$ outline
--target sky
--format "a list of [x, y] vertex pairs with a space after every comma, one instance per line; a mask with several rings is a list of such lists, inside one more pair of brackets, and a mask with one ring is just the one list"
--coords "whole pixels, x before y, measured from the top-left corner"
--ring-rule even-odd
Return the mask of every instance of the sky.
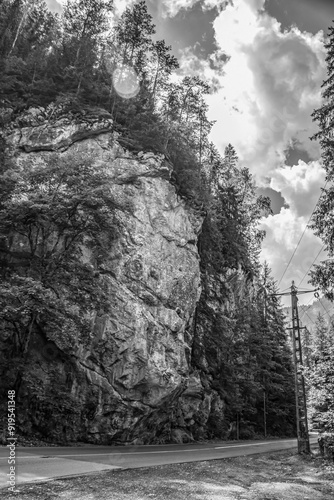
[[[249, 168], [259, 187], [259, 194], [270, 195], [274, 215], [262, 219], [261, 226], [267, 232], [260, 258], [268, 262], [281, 291], [289, 288], [292, 280], [302, 288], [312, 289], [305, 274], [318, 254], [317, 262], [327, 257], [320, 242], [306, 226], [325, 183], [325, 174], [321, 165], [319, 144], [309, 139], [318, 129], [311, 117], [312, 111], [321, 106], [321, 84], [326, 77], [325, 50], [323, 44], [328, 28], [334, 19], [334, 0], [147, 0], [148, 9], [156, 25], [157, 37], [172, 45], [174, 55], [179, 59], [181, 75], [197, 75], [212, 84], [214, 91], [208, 97], [209, 119], [216, 121], [210, 137], [222, 154], [230, 142], [236, 149], [241, 165]], [[131, 6], [136, 0], [115, 0], [116, 11], [120, 14], [126, 6]], [[47, 0], [48, 7], [60, 13], [62, 0]], [[300, 295], [300, 305], [312, 301], [313, 294]], [[301, 241], [287, 269], [288, 264], [302, 235]], [[289, 304], [288, 296], [282, 301], [285, 306]]]

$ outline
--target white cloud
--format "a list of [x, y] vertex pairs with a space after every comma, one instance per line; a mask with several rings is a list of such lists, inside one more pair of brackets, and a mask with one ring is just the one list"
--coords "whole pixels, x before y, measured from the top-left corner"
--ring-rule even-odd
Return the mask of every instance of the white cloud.
[[[168, 0], [157, 0], [158, 3], [160, 3], [160, 13], [165, 17], [175, 17], [182, 8], [186, 10], [192, 8], [193, 6], [201, 1], [201, 5], [203, 10], [217, 8], [221, 8], [227, 4], [229, 0]], [[256, 2], [260, 0], [254, 0]]]
[[[301, 31], [295, 27], [282, 32], [280, 23], [263, 11], [264, 0], [235, 0], [217, 15], [213, 25], [218, 48], [217, 55], [223, 51], [229, 58], [222, 70], [216, 73], [220, 84], [218, 93], [208, 96], [209, 118], [217, 121], [210, 136], [222, 153], [228, 143], [233, 144], [243, 165], [247, 166], [257, 179], [258, 184], [271, 187], [282, 194], [289, 206], [281, 209], [280, 213], [262, 220], [262, 227], [268, 233], [263, 245], [261, 260], [267, 260], [272, 269], [275, 279], [280, 279], [304, 231], [304, 236], [279, 287], [284, 289], [290, 286], [293, 278], [298, 285], [322, 246], [319, 239], [315, 237], [310, 229], [305, 229], [312, 211], [319, 197], [325, 174], [319, 162], [320, 152], [318, 144], [308, 138], [318, 130], [311, 118], [312, 111], [321, 105], [321, 85], [326, 75], [325, 54], [322, 31], [315, 35]], [[286, 154], [289, 147], [295, 145], [307, 152], [312, 161], [308, 163], [301, 161], [292, 167], [285, 166]], [[212, 68], [201, 63], [196, 66], [202, 78], [212, 78]], [[189, 67], [196, 68], [193, 54], [188, 53]], [[310, 299], [301, 295], [301, 304]], [[307, 286], [307, 276], [301, 286]]]
[[[322, 242], [314, 235], [310, 229], [306, 230], [294, 255], [293, 254], [307, 224], [308, 218], [300, 217], [295, 216], [289, 209], [282, 209], [280, 214], [270, 217], [262, 224], [262, 228], [266, 230], [267, 236], [264, 242], [261, 254], [261, 262], [268, 261], [274, 277], [279, 283], [279, 290], [285, 290], [290, 287], [293, 279], [296, 285], [301, 288], [311, 289], [312, 285], [308, 284], [309, 277], [304, 275], [309, 269], [322, 247]], [[304, 304], [308, 302], [311, 297], [307, 295], [300, 295], [299, 300], [300, 304]], [[283, 305], [290, 306], [290, 298], [282, 298]], [[318, 257], [317, 262], [327, 257], [324, 251]]]
[[219, 58], [218, 54], [211, 54], [204, 59], [197, 56], [194, 51], [196, 47], [188, 47], [182, 50], [179, 50], [180, 55], [178, 59], [180, 66], [176, 79], [179, 80], [185, 76], [197, 76], [201, 78], [209, 84], [213, 90], [217, 91], [221, 88], [224, 63]]
[[225, 73], [222, 79], [222, 90], [209, 98], [210, 110], [210, 118], [217, 121], [212, 133], [212, 138], [222, 151], [229, 142], [234, 145], [241, 159], [257, 177], [258, 181], [271, 175], [285, 160], [285, 151], [294, 140], [314, 159], [319, 158], [319, 149], [317, 143], [311, 142], [309, 138], [317, 129], [310, 116], [314, 108], [319, 107], [321, 100], [320, 86], [325, 76], [324, 52], [322, 34], [313, 35], [293, 28], [289, 31], [281, 32], [279, 23], [273, 18], [263, 12], [257, 12], [265, 3], [261, 0], [234, 0], [233, 5], [229, 5], [217, 17], [214, 22], [215, 37], [219, 48], [230, 57], [224, 68]]
[[[291, 167], [285, 166], [277, 170], [273, 175], [270, 187], [281, 192], [289, 205], [289, 208], [282, 208], [280, 213], [263, 219], [261, 227], [266, 231], [266, 237], [263, 243], [261, 259], [268, 261], [276, 279], [280, 280], [296, 248], [297, 249], [289, 267], [280, 284], [280, 288], [284, 289], [290, 286], [293, 278], [297, 286], [303, 278], [322, 246], [321, 241], [314, 235], [310, 229], [305, 229], [311, 214], [318, 200], [325, 181], [325, 172], [318, 160], [307, 163], [299, 161], [298, 165]], [[307, 283], [307, 276], [301, 286], [311, 288]], [[305, 300], [301, 296], [301, 303], [305, 303]], [[319, 256], [320, 260], [325, 252]]]
[[188, 9], [198, 2], [198, 0], [163, 0], [162, 2], [164, 15], [170, 17], [174, 17], [182, 8], [184, 9]]
[[114, 4], [113, 2], [114, 7], [114, 11], [116, 18], [120, 16], [124, 12], [127, 7], [131, 8], [136, 2], [137, 4], [137, 0], [114, 0]]
[[298, 217], [309, 217], [314, 207], [318, 200], [320, 192], [320, 187], [324, 185], [325, 179], [325, 171], [319, 161], [313, 161], [306, 163], [300, 159], [298, 164], [292, 167], [288, 166], [284, 166], [278, 169], [273, 173], [270, 184], [271, 188], [281, 192], [290, 208]]

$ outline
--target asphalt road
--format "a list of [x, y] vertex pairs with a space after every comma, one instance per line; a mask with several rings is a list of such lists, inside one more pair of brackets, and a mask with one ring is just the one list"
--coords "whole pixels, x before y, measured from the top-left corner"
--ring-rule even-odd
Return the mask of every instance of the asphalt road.
[[[94, 446], [90, 445], [78, 447], [42, 447], [38, 448], [16, 447], [15, 452], [15, 477], [16, 485], [25, 483], [52, 479], [58, 477], [77, 475], [121, 468], [135, 468], [169, 464], [218, 459], [263, 453], [273, 451], [296, 448], [297, 444], [296, 439], [285, 439], [284, 440], [231, 442], [179, 445], [135, 446], [112, 447], [108, 446]], [[9, 459], [9, 449], [5, 447], [0, 447], [0, 488], [8, 487]], [[316, 443], [317, 439], [313, 436], [310, 443]]]

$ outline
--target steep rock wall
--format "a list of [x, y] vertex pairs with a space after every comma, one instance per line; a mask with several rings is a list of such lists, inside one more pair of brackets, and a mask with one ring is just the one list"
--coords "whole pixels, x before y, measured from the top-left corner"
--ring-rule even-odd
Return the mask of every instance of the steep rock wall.
[[[77, 158], [89, 156], [98, 165], [102, 164], [112, 172], [111, 189], [118, 204], [117, 217], [121, 230], [120, 238], [111, 249], [104, 270], [109, 279], [112, 314], [96, 318], [91, 343], [68, 357], [53, 339], [43, 339], [36, 331], [29, 355], [29, 375], [21, 390], [19, 418], [19, 426], [26, 434], [33, 433], [55, 440], [80, 440], [98, 443], [148, 443], [185, 441], [204, 436], [206, 426], [215, 398], [210, 388], [204, 388], [200, 379], [200, 374], [191, 367], [195, 309], [201, 292], [199, 256], [196, 244], [203, 218], [200, 210], [190, 206], [178, 196], [169, 181], [172, 169], [162, 156], [142, 152], [135, 154], [123, 149], [118, 142], [109, 117], [88, 114], [78, 117], [60, 116], [53, 118], [41, 108], [35, 108], [18, 119], [7, 129], [5, 139], [16, 161], [24, 163], [28, 158], [47, 163], [49, 154], [73, 155]], [[33, 397], [37, 390], [63, 401], [61, 406], [40, 405]], [[85, 258], [91, 258], [87, 250]], [[219, 402], [220, 413], [224, 409]]]

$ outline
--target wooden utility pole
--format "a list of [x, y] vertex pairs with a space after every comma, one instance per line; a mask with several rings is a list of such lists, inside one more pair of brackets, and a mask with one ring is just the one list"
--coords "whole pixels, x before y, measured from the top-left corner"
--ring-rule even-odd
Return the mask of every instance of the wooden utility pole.
[[263, 411], [264, 429], [264, 436], [266, 439], [267, 435], [267, 428], [266, 411], [266, 391], [264, 388], [263, 393]]
[[293, 353], [294, 363], [295, 385], [296, 413], [297, 434], [298, 448], [298, 453], [310, 453], [310, 447], [308, 426], [307, 413], [307, 404], [306, 397], [305, 382], [302, 370], [303, 366], [301, 336], [301, 328], [299, 323], [297, 289], [292, 280], [291, 291], [292, 319], [292, 331]]
[[292, 282], [290, 292], [272, 294], [276, 296], [291, 295], [292, 319], [292, 332], [293, 354], [294, 365], [295, 385], [296, 419], [298, 449], [298, 453], [310, 453], [310, 447], [308, 426], [307, 413], [307, 402], [306, 397], [305, 382], [302, 369], [303, 369], [302, 347], [301, 338], [301, 330], [306, 327], [300, 327], [298, 311], [298, 301], [297, 294], [316, 292], [317, 290], [298, 291], [298, 290], [293, 281]]

